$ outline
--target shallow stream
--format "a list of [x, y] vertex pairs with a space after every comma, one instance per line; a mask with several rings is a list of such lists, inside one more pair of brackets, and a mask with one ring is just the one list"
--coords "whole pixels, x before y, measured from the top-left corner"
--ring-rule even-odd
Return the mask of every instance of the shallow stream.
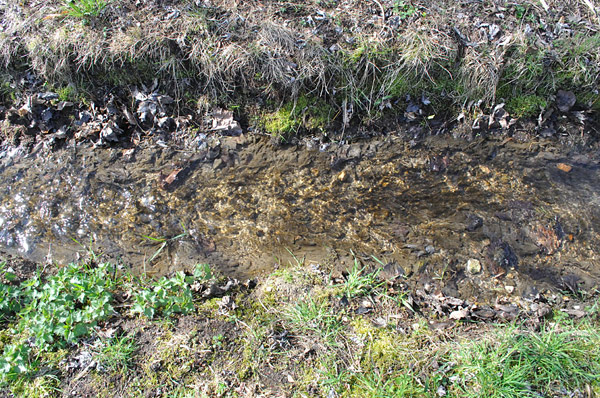
[[[438, 279], [448, 295], [479, 296], [491, 290], [508, 294], [534, 294], [541, 288], [592, 288], [599, 278], [600, 167], [592, 155], [567, 156], [547, 142], [519, 144], [509, 140], [482, 139], [471, 143], [436, 137], [413, 146], [397, 136], [348, 145], [281, 147], [264, 138], [240, 136], [216, 139], [194, 150], [168, 148], [147, 144], [132, 150], [70, 146], [50, 153], [40, 150], [27, 155], [17, 148], [0, 153], [0, 247], [7, 253], [40, 262], [69, 262], [91, 250], [130, 265], [135, 271], [162, 274], [206, 262], [226, 274], [243, 278], [267, 272], [295, 257], [314, 264], [330, 263], [341, 269], [352, 265], [351, 251], [363, 259], [377, 259], [411, 280]], [[469, 259], [478, 261], [482, 268], [465, 268]]]

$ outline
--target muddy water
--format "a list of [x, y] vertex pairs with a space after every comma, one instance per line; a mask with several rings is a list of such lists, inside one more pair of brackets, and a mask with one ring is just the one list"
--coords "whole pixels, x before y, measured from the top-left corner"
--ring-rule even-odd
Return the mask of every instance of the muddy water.
[[[0, 243], [3, 251], [41, 262], [71, 262], [86, 251], [82, 245], [132, 266], [136, 270], [161, 274], [205, 262], [227, 274], [243, 277], [259, 274], [291, 259], [289, 251], [311, 263], [327, 263], [342, 268], [350, 264], [350, 250], [366, 259], [374, 256], [413, 280], [438, 279], [448, 294], [474, 296], [490, 290], [505, 294], [532, 294], [549, 286], [592, 288], [600, 277], [599, 247], [600, 209], [600, 169], [594, 156], [571, 156], [544, 143], [523, 144], [491, 140], [470, 143], [436, 138], [409, 149], [405, 139], [392, 137], [344, 146], [275, 147], [266, 139], [245, 136], [208, 141], [192, 150], [143, 145], [132, 153], [122, 150], [72, 146], [53, 152], [39, 152], [27, 155], [18, 150], [3, 151], [0, 161]], [[469, 273], [464, 266], [470, 258], [479, 261], [482, 271]]]

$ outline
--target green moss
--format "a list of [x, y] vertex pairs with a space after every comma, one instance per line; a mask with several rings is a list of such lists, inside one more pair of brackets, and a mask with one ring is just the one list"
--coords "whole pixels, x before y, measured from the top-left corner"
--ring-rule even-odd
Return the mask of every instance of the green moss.
[[60, 380], [52, 374], [41, 375], [41, 376], [29, 379], [30, 378], [23, 378], [10, 385], [10, 390], [14, 396], [20, 397], [37, 398], [56, 396], [56, 393], [60, 391]]
[[263, 121], [263, 125], [266, 131], [273, 135], [279, 135], [283, 137], [296, 133], [301, 129], [312, 131], [323, 131], [330, 122], [334, 116], [333, 109], [326, 102], [319, 98], [304, 96], [300, 96], [294, 101], [289, 102], [285, 104], [278, 110], [264, 116]]
[[541, 110], [547, 107], [547, 103], [546, 99], [536, 95], [523, 95], [513, 97], [507, 100], [506, 105], [506, 110], [512, 115], [518, 117], [534, 117], [538, 115]]
[[14, 89], [9, 81], [3, 81], [0, 85], [0, 101], [4, 102], [5, 103], [12, 103], [16, 101], [17, 99], [17, 91]]
[[76, 102], [78, 98], [76, 89], [71, 85], [68, 85], [57, 89], [57, 93], [59, 97], [59, 101], [69, 101]]

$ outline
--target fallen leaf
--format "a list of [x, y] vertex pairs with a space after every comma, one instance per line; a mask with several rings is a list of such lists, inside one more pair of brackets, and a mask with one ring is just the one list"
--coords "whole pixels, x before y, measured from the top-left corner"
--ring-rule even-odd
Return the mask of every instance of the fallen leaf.
[[221, 109], [213, 109], [212, 129], [213, 131], [228, 132], [237, 135], [242, 133], [242, 129], [238, 122], [234, 120], [233, 116], [233, 112]]
[[572, 170], [572, 166], [569, 165], [564, 163], [558, 163], [557, 166], [558, 169], [562, 171], [567, 173], [571, 171]]
[[576, 101], [576, 97], [574, 93], [570, 91], [559, 90], [556, 96], [556, 104], [561, 112], [567, 112], [575, 105]]
[[537, 245], [545, 249], [546, 255], [551, 255], [555, 253], [560, 247], [560, 240], [556, 234], [553, 228], [542, 225], [538, 225], [536, 229], [532, 232]]
[[462, 319], [467, 318], [469, 314], [468, 310], [464, 309], [460, 310], [457, 310], [452, 312], [449, 316], [450, 319], [458, 320]]
[[169, 174], [165, 176], [165, 175], [161, 173], [159, 181], [161, 188], [166, 188], [164, 187], [171, 184], [176, 180], [178, 175], [183, 169], [184, 168], [179, 168], [174, 170]]

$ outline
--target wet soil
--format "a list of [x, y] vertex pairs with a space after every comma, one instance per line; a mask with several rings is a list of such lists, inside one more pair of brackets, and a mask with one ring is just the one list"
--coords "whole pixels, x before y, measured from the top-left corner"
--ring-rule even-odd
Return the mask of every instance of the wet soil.
[[324, 146], [310, 140], [302, 146], [281, 147], [261, 136], [209, 138], [192, 148], [165, 148], [146, 142], [133, 150], [95, 148], [87, 144], [71, 145], [56, 151], [27, 153], [16, 148], [0, 154], [0, 243], [6, 252], [41, 263], [74, 261], [91, 249], [141, 272], [163, 274], [205, 262], [227, 275], [244, 278], [267, 272], [295, 257], [309, 263], [327, 264], [340, 270], [352, 266], [352, 252], [366, 262], [384, 265], [417, 284], [437, 279], [447, 295], [491, 301], [499, 295], [534, 295], [545, 289], [576, 291], [595, 287], [600, 275], [598, 226], [600, 214], [600, 170], [596, 153], [572, 155], [549, 141], [520, 143], [509, 139], [481, 138], [471, 142], [440, 136], [412, 144], [404, 137], [390, 136], [352, 144]]

